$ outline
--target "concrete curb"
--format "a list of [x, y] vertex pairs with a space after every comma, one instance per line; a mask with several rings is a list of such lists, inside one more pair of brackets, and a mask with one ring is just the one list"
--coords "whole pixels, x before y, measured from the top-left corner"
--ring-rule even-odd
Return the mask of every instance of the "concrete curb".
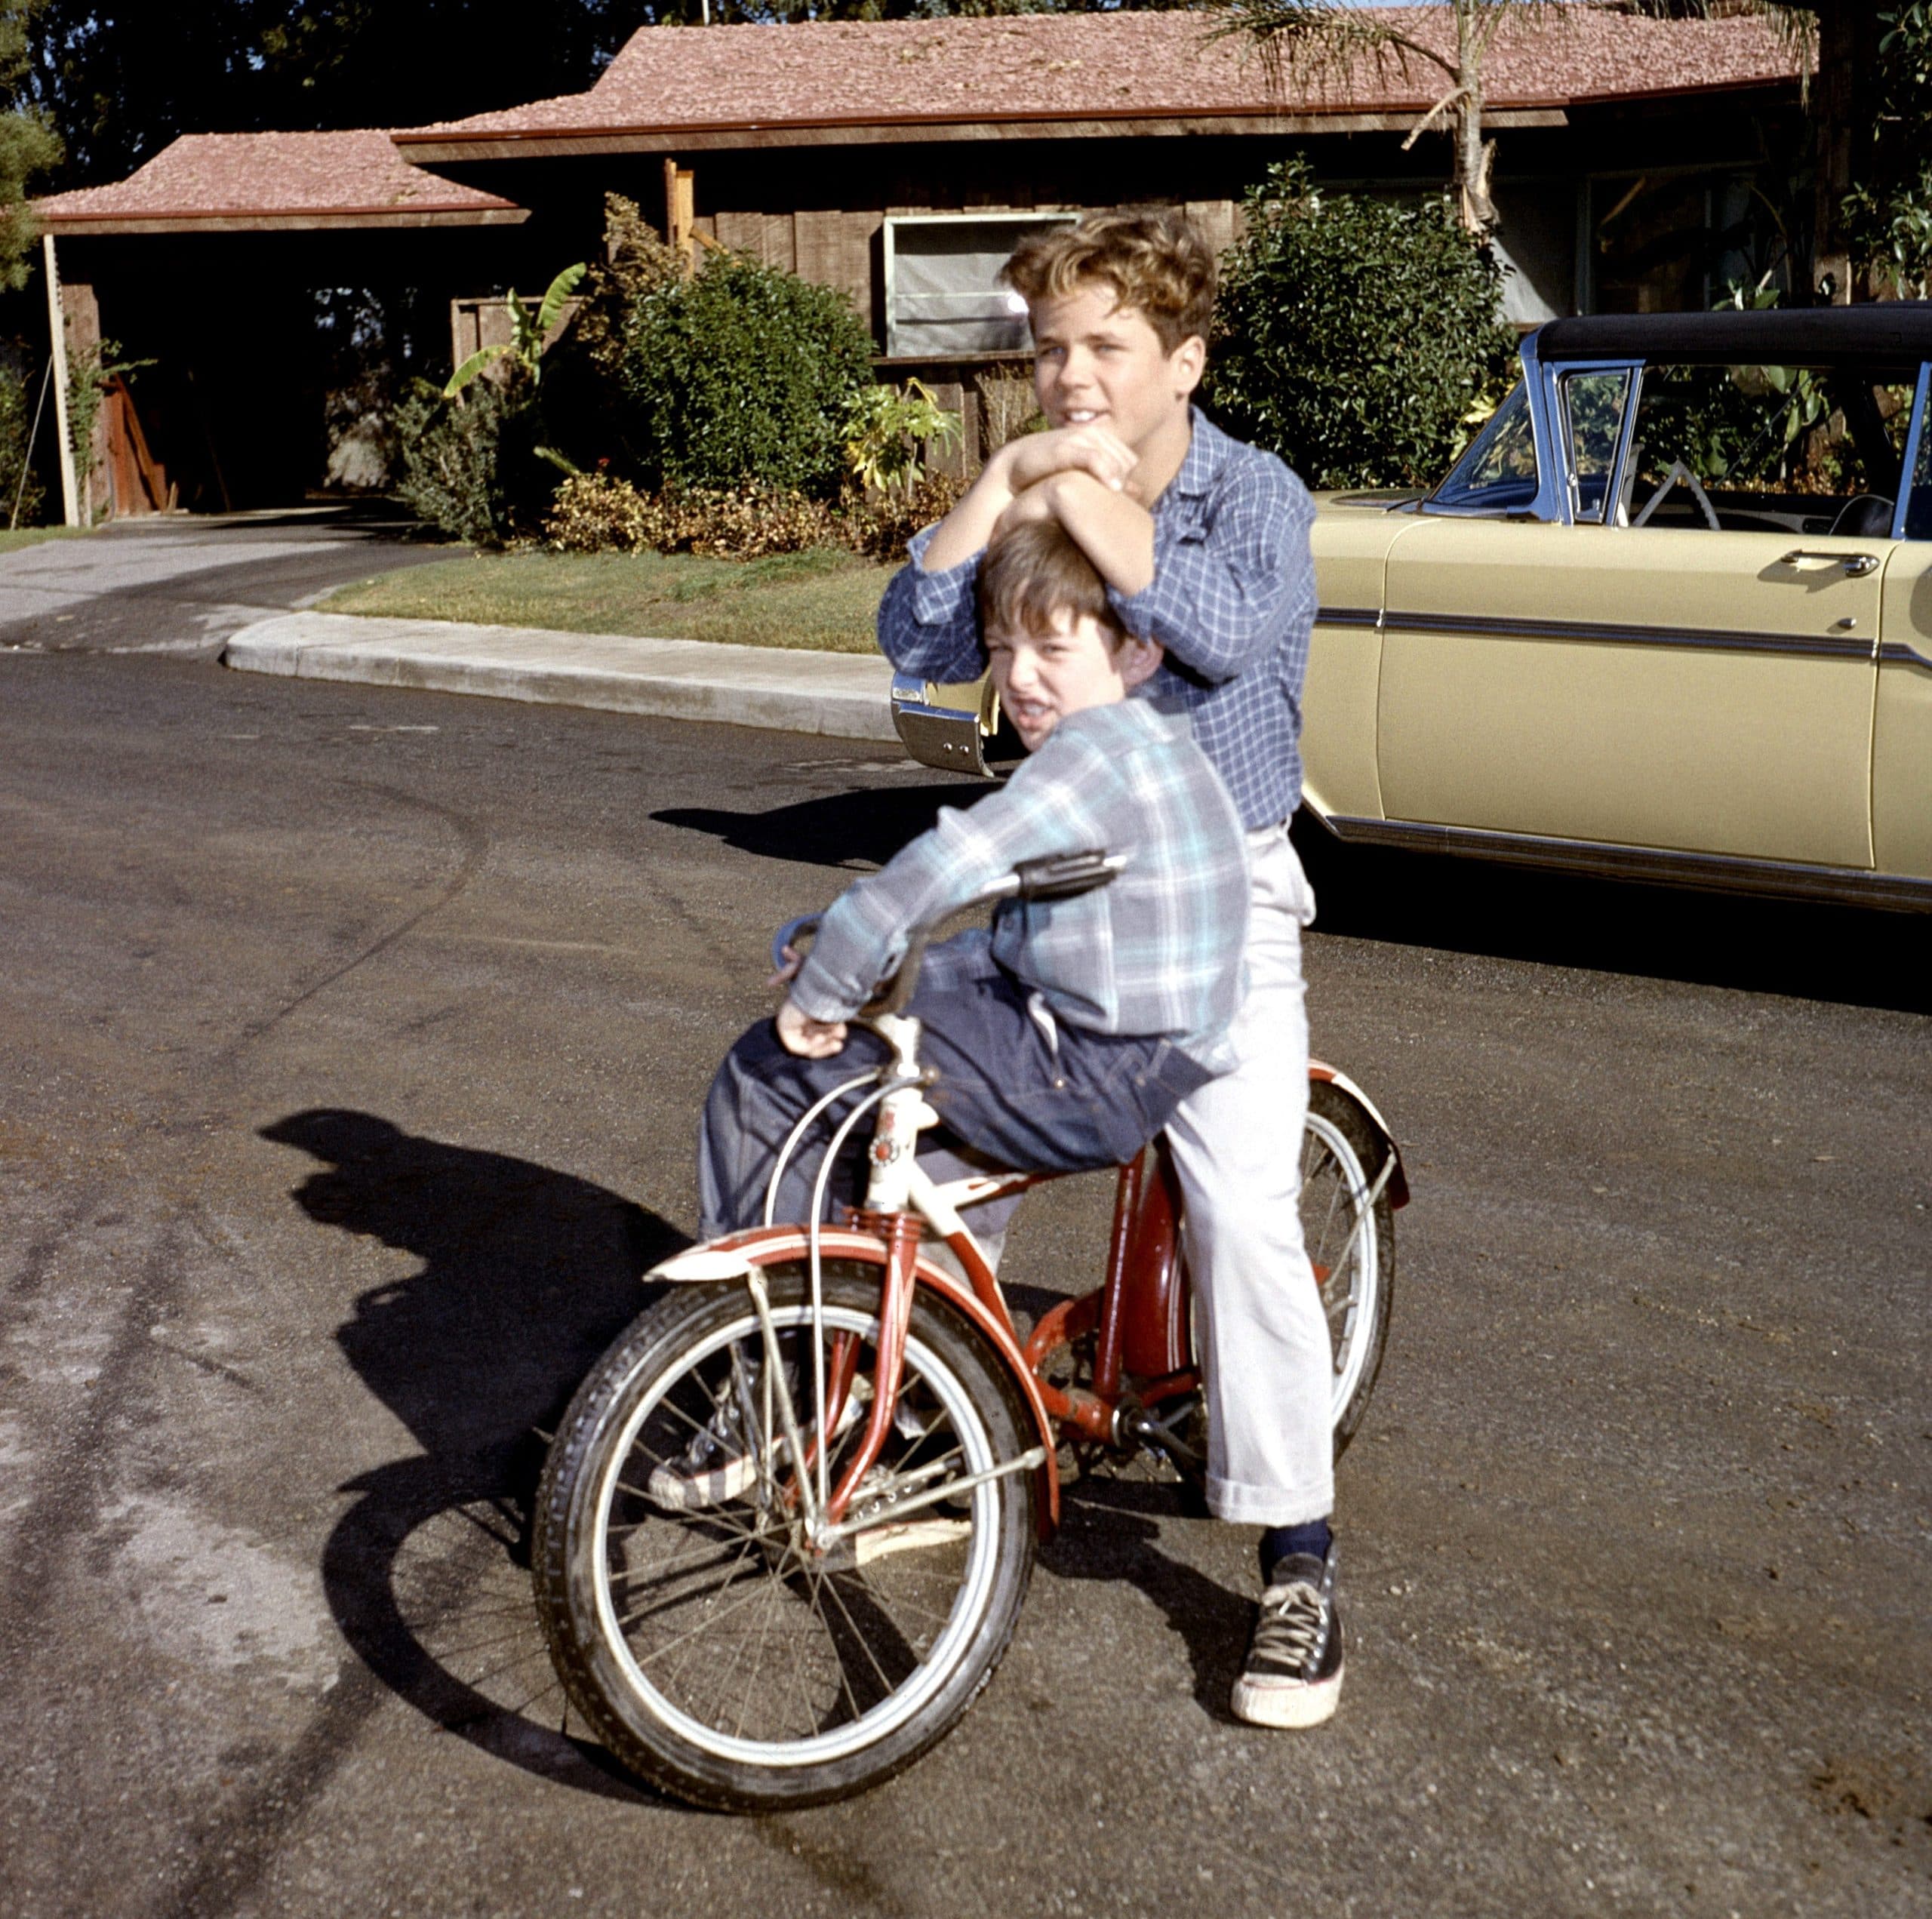
[[257, 622], [232, 636], [220, 657], [236, 670], [565, 705], [862, 740], [896, 740], [888, 698], [892, 669], [881, 657], [732, 645], [700, 641], [608, 636], [439, 621], [363, 617], [303, 612]]

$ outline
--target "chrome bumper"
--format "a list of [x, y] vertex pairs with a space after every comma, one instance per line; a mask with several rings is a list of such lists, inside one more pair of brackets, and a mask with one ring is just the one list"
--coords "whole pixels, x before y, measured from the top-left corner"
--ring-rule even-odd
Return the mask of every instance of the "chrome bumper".
[[943, 770], [992, 777], [984, 758], [985, 741], [977, 710], [937, 706], [926, 701], [926, 682], [909, 675], [894, 674], [891, 690], [892, 715], [897, 734], [909, 756], [920, 763]]

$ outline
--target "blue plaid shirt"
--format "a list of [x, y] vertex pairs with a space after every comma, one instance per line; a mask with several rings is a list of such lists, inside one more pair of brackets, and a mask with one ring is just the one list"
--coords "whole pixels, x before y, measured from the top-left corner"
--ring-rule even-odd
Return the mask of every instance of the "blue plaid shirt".
[[1128, 855], [1128, 866], [1110, 884], [1069, 900], [1002, 903], [989, 935], [993, 957], [1069, 1026], [1108, 1034], [1165, 1037], [1212, 1072], [1230, 1063], [1224, 1035], [1241, 996], [1249, 893], [1244, 838], [1228, 796], [1181, 718], [1132, 700], [1069, 714], [1007, 783], [965, 811], [941, 809], [936, 823], [878, 872], [855, 883], [828, 910], [792, 995], [808, 1016], [827, 1021], [848, 1019], [897, 962], [912, 927], [943, 919], [1024, 860], [1096, 848]]
[[[1276, 825], [1300, 803], [1301, 699], [1317, 595], [1308, 537], [1314, 509], [1303, 484], [1277, 457], [1229, 437], [1196, 410], [1189, 449], [1178, 474], [1155, 505], [1155, 575], [1140, 595], [1109, 596], [1128, 630], [1158, 641], [1168, 650], [1165, 666], [1142, 690], [1165, 711], [1185, 713], [1249, 829]], [[898, 669], [941, 684], [968, 683], [987, 670], [976, 603], [979, 555], [944, 572], [927, 574], [920, 565], [931, 529], [911, 542], [912, 561], [890, 583], [878, 613], [880, 647]]]

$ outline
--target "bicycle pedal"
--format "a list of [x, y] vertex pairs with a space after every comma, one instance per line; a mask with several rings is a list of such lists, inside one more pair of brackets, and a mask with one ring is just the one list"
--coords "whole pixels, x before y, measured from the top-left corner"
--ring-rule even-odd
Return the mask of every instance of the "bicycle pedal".
[[961, 1543], [971, 1537], [972, 1522], [964, 1519], [922, 1519], [873, 1527], [841, 1540], [824, 1556], [820, 1565], [827, 1571], [859, 1570], [888, 1558], [911, 1552], [934, 1550]]

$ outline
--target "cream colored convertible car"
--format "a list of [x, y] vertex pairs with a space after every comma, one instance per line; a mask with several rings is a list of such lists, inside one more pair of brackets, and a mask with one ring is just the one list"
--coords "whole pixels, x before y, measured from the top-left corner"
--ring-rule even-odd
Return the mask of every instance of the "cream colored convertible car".
[[[1304, 705], [1306, 807], [1337, 838], [1709, 887], [1932, 910], [1932, 304], [1897, 303], [1846, 309], [1575, 318], [1549, 323], [1523, 343], [1521, 380], [1446, 478], [1426, 497], [1324, 496], [1313, 537], [1320, 596]], [[936, 766], [983, 769], [990, 709], [980, 687], [938, 688], [900, 678], [892, 694], [900, 736], [915, 757]]]

